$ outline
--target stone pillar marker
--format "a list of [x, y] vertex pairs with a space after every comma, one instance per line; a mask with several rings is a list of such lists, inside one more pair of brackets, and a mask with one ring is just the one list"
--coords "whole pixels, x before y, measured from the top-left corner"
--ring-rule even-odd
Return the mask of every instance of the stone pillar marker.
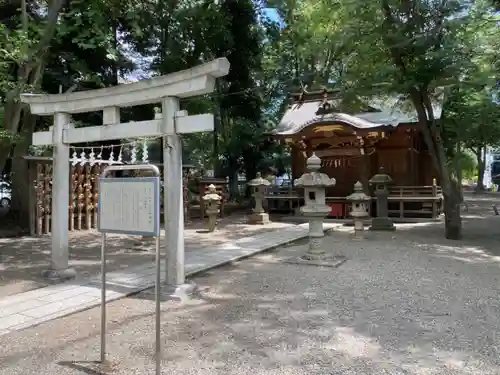
[[216, 193], [216, 186], [212, 184], [208, 186], [208, 193], [203, 196], [202, 199], [206, 205], [205, 211], [208, 217], [208, 232], [213, 232], [216, 227], [216, 222], [217, 216], [220, 211], [219, 207], [222, 197]]
[[354, 220], [354, 237], [358, 239], [362, 239], [364, 232], [364, 226], [363, 219], [368, 217], [368, 210], [367, 203], [371, 201], [371, 197], [364, 193], [362, 183], [359, 181], [354, 184], [354, 192], [345, 199], [352, 202], [352, 206], [351, 215]]
[[376, 201], [377, 209], [376, 216], [372, 220], [372, 224], [369, 229], [373, 231], [393, 231], [396, 229], [392, 221], [388, 216], [388, 196], [389, 194], [387, 186], [393, 181], [390, 176], [384, 173], [384, 169], [382, 166], [379, 173], [374, 175], [369, 181], [370, 185], [375, 185], [375, 194], [377, 198], [377, 203]]
[[252, 211], [252, 214], [249, 219], [249, 224], [266, 224], [270, 222], [268, 213], [266, 213], [263, 207], [263, 201], [265, 192], [270, 183], [269, 181], [261, 177], [261, 173], [259, 171], [255, 178], [248, 182], [248, 184], [252, 189], [253, 196], [255, 201], [255, 206]]

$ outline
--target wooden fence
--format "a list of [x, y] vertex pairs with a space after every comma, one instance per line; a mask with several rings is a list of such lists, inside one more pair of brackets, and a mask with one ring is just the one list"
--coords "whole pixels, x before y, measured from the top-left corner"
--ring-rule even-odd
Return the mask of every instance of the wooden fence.
[[[99, 195], [99, 178], [106, 165], [104, 164], [97, 164], [91, 165], [88, 163], [82, 165], [70, 166], [70, 172], [69, 176], [70, 182], [69, 203], [68, 207], [69, 213], [68, 229], [71, 231], [78, 230], [87, 230], [97, 227], [97, 211]], [[58, 199], [52, 195], [52, 162], [51, 158], [30, 158], [30, 181], [33, 181], [32, 188], [30, 191], [30, 220], [31, 226], [30, 230], [32, 235], [43, 235], [51, 232], [52, 199]]]
[[[69, 213], [68, 229], [72, 231], [87, 230], [97, 228], [99, 189], [99, 181], [100, 175], [108, 164], [104, 162], [93, 164], [88, 162], [70, 166], [70, 186], [68, 207]], [[29, 179], [31, 188], [29, 196], [30, 214], [30, 231], [32, 235], [40, 236], [51, 232], [52, 199], [58, 199], [52, 196], [52, 157], [25, 157], [29, 164]], [[184, 194], [185, 218], [189, 220], [189, 203], [187, 197], [187, 175], [185, 175]], [[133, 171], [133, 176], [145, 176], [149, 175], [147, 171]], [[161, 210], [163, 210], [163, 194], [161, 194]], [[160, 168], [160, 172], [164, 172], [161, 164], [155, 164]], [[132, 172], [123, 172], [124, 176]]]

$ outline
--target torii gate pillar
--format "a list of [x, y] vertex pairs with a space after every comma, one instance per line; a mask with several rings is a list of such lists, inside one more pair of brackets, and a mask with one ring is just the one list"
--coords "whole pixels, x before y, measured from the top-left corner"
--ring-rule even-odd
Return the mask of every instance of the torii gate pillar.
[[[182, 145], [180, 137], [176, 130], [176, 118], [164, 116], [165, 136], [163, 142], [164, 176], [164, 216], [166, 239], [167, 256], [166, 263], [166, 283], [174, 289], [170, 291], [174, 296], [184, 293], [190, 294], [191, 290], [190, 286], [183, 287], [185, 283], [184, 235], [184, 217], [183, 195], [182, 162]], [[162, 102], [162, 113], [176, 113], [179, 109], [179, 103], [177, 98], [164, 98]]]

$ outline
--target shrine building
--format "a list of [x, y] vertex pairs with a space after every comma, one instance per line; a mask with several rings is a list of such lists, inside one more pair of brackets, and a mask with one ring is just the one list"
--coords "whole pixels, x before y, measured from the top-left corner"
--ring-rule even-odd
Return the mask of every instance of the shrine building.
[[[336, 179], [336, 185], [327, 190], [327, 202], [332, 206], [332, 215], [336, 217], [347, 217], [349, 209], [345, 197], [352, 193], [354, 184], [358, 181], [362, 183], [366, 193], [370, 193], [369, 179], [382, 169], [394, 180], [390, 188], [390, 212], [392, 216], [407, 217], [435, 216], [439, 214], [442, 198], [441, 189], [437, 185], [435, 168], [418, 124], [416, 112], [410, 108], [404, 110], [397, 99], [385, 99], [371, 100], [365, 103], [359, 102], [354, 105], [358, 110], [347, 110], [339, 91], [324, 89], [312, 92], [303, 91], [291, 95], [291, 103], [283, 117], [272, 133], [273, 136], [290, 147], [292, 160], [292, 178], [297, 179], [305, 172], [306, 160], [314, 152], [322, 161], [322, 167], [320, 171]], [[434, 104], [434, 117], [439, 120], [442, 110], [440, 105]], [[288, 191], [290, 195], [297, 196], [293, 191]]]

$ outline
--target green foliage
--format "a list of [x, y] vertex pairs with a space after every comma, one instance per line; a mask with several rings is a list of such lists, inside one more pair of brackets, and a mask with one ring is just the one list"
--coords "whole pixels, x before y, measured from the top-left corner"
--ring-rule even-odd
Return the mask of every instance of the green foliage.
[[450, 146], [457, 142], [462, 142], [468, 148], [472, 150], [477, 150], [482, 147], [487, 146], [496, 146], [500, 144], [500, 107], [497, 103], [493, 101], [493, 92], [485, 88], [478, 90], [474, 88], [453, 89], [447, 99], [445, 110], [445, 116], [443, 120], [446, 137]]
[[459, 159], [458, 161], [462, 172], [463, 178], [465, 178], [471, 180], [475, 178], [476, 178], [477, 172], [477, 162], [474, 156], [467, 152], [463, 152], [459, 155]]

